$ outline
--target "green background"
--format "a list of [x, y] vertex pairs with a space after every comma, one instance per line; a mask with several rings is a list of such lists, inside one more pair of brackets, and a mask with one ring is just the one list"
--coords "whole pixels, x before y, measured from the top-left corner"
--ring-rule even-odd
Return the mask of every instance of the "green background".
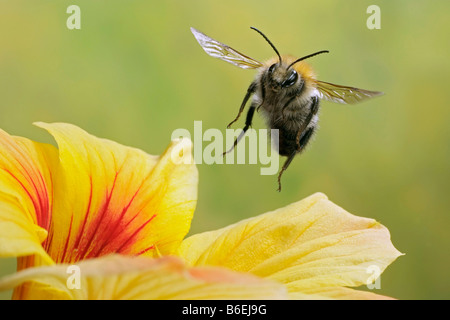
[[[203, 120], [203, 130], [210, 128], [224, 129], [236, 114], [245, 92], [256, 72], [241, 69], [205, 55], [188, 29], [192, 26], [262, 62], [274, 54], [269, 45], [249, 27], [254, 26], [265, 32], [281, 52], [302, 56], [325, 48], [331, 52], [309, 60], [321, 80], [385, 92], [385, 96], [357, 105], [349, 106], [322, 102], [320, 129], [309, 149], [293, 162], [283, 178], [283, 192], [276, 192], [276, 176], [260, 176], [260, 165], [199, 165], [200, 180], [198, 204], [192, 225], [191, 233], [219, 228], [242, 219], [284, 206], [318, 191], [323, 192], [334, 202], [354, 214], [374, 218], [389, 228], [394, 246], [406, 254], [391, 265], [381, 277], [381, 289], [375, 292], [403, 299], [446, 299], [450, 298], [449, 263], [449, 160], [450, 116], [448, 17], [450, 1], [236, 1], [70, 1], [0, 1], [0, 127], [11, 134], [23, 136], [39, 141], [53, 142], [47, 133], [31, 125], [36, 121], [73, 123], [95, 135], [140, 148], [151, 154], [160, 154], [168, 144], [173, 130], [181, 127], [193, 131], [194, 120]], [[370, 30], [366, 27], [367, 7], [376, 3], [381, 9], [381, 30]], [[72, 3], [81, 7], [81, 30], [68, 30], [66, 9]], [[16, 267], [13, 259], [0, 259], [0, 275], [11, 273]], [[257, 114], [253, 128], [265, 128], [261, 117]], [[10, 292], [2, 292], [0, 298], [9, 298]], [[243, 116], [234, 128], [243, 125]]]

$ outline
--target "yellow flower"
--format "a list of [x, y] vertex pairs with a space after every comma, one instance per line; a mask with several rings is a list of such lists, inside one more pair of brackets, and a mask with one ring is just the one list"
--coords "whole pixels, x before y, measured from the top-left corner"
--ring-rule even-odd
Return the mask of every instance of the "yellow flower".
[[[388, 230], [374, 220], [353, 216], [331, 202], [322, 194], [317, 194], [281, 209], [258, 216], [219, 230], [195, 235], [183, 240], [189, 229], [197, 198], [198, 174], [190, 153], [190, 143], [185, 140], [172, 142], [162, 156], [152, 156], [133, 148], [123, 146], [111, 141], [97, 138], [72, 125], [38, 123], [55, 137], [59, 148], [10, 135], [0, 130], [0, 257], [18, 257], [18, 273], [0, 280], [0, 289], [16, 287], [12, 298], [85, 299], [215, 299], [338, 298], [363, 299], [386, 298], [372, 293], [346, 288], [365, 284], [370, 275], [366, 270], [375, 265], [381, 272], [401, 254], [391, 244]], [[68, 289], [68, 267], [75, 264], [80, 269], [81, 289]], [[177, 157], [189, 157], [190, 161], [172, 161]]]

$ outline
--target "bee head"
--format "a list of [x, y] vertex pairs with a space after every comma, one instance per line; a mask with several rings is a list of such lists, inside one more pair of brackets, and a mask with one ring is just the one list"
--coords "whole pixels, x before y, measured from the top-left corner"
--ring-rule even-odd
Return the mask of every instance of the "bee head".
[[328, 53], [329, 51], [325, 50], [319, 51], [315, 53], [305, 56], [296, 60], [289, 64], [284, 63], [281, 56], [276, 48], [270, 40], [259, 30], [253, 27], [251, 28], [259, 33], [270, 45], [276, 53], [278, 57], [278, 62], [271, 64], [267, 70], [269, 81], [273, 89], [288, 88], [294, 85], [301, 77], [298, 73], [292, 66], [301, 61], [322, 53]]
[[269, 80], [271, 85], [275, 89], [284, 88], [288, 88], [292, 86], [297, 82], [300, 77], [299, 73], [295, 69], [290, 67], [283, 63], [273, 63], [267, 70]]

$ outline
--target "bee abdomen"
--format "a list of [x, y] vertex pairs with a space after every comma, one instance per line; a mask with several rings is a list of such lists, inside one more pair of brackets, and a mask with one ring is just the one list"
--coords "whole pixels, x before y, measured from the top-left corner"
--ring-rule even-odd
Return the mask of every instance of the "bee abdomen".
[[288, 156], [294, 153], [298, 153], [302, 151], [306, 146], [312, 137], [315, 130], [315, 125], [307, 128], [304, 132], [300, 134], [298, 139], [298, 134], [291, 131], [279, 130], [278, 135], [278, 153], [282, 156]]
[[294, 152], [292, 151], [297, 149], [296, 142], [296, 135], [293, 134], [280, 129], [278, 139], [278, 153], [282, 156], [288, 156]]
[[317, 126], [319, 105], [319, 99], [313, 95], [307, 108], [303, 107], [302, 109], [308, 112], [306, 114], [298, 112], [290, 118], [282, 117], [272, 120], [270, 124], [271, 128], [278, 129], [278, 153], [283, 156], [288, 156], [292, 154], [301, 152], [306, 146], [310, 140]]

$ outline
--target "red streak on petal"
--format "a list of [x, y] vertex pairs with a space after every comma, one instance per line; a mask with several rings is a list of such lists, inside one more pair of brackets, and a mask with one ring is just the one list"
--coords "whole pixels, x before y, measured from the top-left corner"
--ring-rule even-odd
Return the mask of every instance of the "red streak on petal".
[[[48, 196], [48, 192], [45, 182], [35, 163], [30, 163], [28, 154], [23, 152], [25, 151], [13, 140], [5, 139], [7, 146], [12, 152], [14, 158], [23, 170], [23, 174], [27, 181], [31, 183], [38, 199], [35, 199], [17, 177], [8, 170], [4, 169], [6, 171], [17, 181], [19, 182], [22, 187], [27, 193], [33, 203], [35, 209], [36, 219], [36, 223], [41, 227], [48, 231], [51, 218], [51, 211]], [[30, 174], [31, 171], [34, 174]]]
[[52, 210], [51, 212], [50, 205], [48, 195], [48, 191], [45, 184], [44, 180], [40, 172], [38, 170], [38, 177], [40, 181], [41, 185], [41, 188], [36, 188], [36, 187], [33, 180], [33, 185], [34, 185], [38, 194], [38, 196], [40, 204], [41, 221], [39, 225], [47, 230], [49, 229], [51, 218]]
[[[48, 217], [50, 213], [48, 209], [48, 206], [44, 206], [41, 201], [41, 194], [35, 186], [33, 181], [33, 185], [37, 194], [37, 198], [32, 194], [30, 192], [20, 180], [12, 173], [6, 169], [2, 169], [5, 171], [19, 183], [28, 196], [28, 198], [32, 201], [36, 216], [36, 224], [48, 230]], [[48, 202], [47, 194], [45, 196]]]
[[[120, 170], [116, 172], [114, 180], [110, 191], [105, 197], [105, 199], [102, 205], [97, 212], [93, 213], [95, 215], [95, 219], [89, 227], [88, 231], [89, 239], [88, 238], [82, 247], [77, 249], [79, 249], [76, 261], [85, 259], [89, 257], [95, 257], [89, 249], [93, 248], [95, 245], [94, 239], [98, 234], [98, 230], [105, 217], [108, 217], [109, 209], [110, 202], [115, 188], [118, 175]], [[85, 220], [89, 216], [91, 210], [86, 212]], [[80, 232], [79, 237], [83, 236], [85, 232]], [[91, 179], [91, 191], [92, 189], [92, 177]]]
[[[125, 215], [135, 198], [139, 192], [141, 187], [138, 188], [138, 189], [132, 197], [128, 204], [123, 208], [121, 213], [118, 219], [117, 219], [112, 227], [108, 229], [109, 233], [110, 234], [106, 237], [105, 237], [102, 245], [97, 247], [98, 248], [94, 254], [94, 256], [100, 256], [104, 248], [109, 244], [110, 244], [113, 239], [118, 236], [118, 232], [119, 234], [124, 228], [118, 230], [118, 228], [121, 224]], [[136, 217], [135, 215], [125, 226], [125, 227]]]
[[85, 216], [82, 223], [81, 229], [78, 231], [76, 239], [74, 243], [74, 249], [78, 249], [81, 239], [84, 234], [85, 228], [88, 220], [89, 214], [91, 208], [93, 192], [92, 191], [93, 186], [92, 181], [92, 177], [90, 176], [89, 178], [90, 182], [89, 195], [87, 207]]
[[150, 218], [137, 228], [121, 246], [116, 250], [116, 253], [126, 253], [125, 250], [128, 249], [130, 242], [132, 242], [137, 234], [149, 223], [156, 217], [156, 214], [155, 214], [150, 217]]
[[62, 254], [62, 257], [57, 261], [60, 262], [71, 262], [69, 261], [65, 261], [65, 257], [68, 250], [68, 246], [70, 239], [70, 237], [72, 229], [73, 219], [73, 215], [71, 215], [71, 220], [70, 222], [68, 236], [67, 234], [66, 240]]
[[141, 255], [150, 250], [151, 250], [155, 249], [155, 245], [152, 245], [147, 248], [143, 250], [142, 250], [138, 253], [135, 255]]
[[52, 242], [54, 233], [53, 226], [53, 222], [51, 221], [49, 228], [47, 237], [42, 245], [45, 251], [48, 252], [50, 245]]

